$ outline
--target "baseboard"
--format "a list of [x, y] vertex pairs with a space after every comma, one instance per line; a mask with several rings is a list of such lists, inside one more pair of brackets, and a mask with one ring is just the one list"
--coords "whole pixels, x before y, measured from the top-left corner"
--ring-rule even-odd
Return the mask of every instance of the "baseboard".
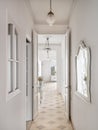
[[37, 112], [36, 114], [34, 114], [32, 121], [33, 119], [33, 121], [37, 118], [38, 114]]
[[26, 121], [26, 130], [30, 130], [32, 124], [32, 120], [28, 121]]
[[72, 129], [75, 130], [74, 123], [73, 125], [72, 118], [70, 122], [71, 122]]
[[66, 112], [64, 113], [66, 118], [68, 122], [70, 122], [73, 130], [75, 130], [74, 123], [73, 125], [72, 119], [68, 119], [67, 116], [68, 118], [68, 114]]

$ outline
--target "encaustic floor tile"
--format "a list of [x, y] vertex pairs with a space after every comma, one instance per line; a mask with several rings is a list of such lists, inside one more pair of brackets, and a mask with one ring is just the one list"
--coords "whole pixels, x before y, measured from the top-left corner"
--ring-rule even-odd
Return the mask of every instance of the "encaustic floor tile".
[[60, 96], [57, 92], [56, 85], [56, 83], [48, 83], [47, 85], [46, 83], [43, 89], [43, 98], [42, 102], [40, 106], [39, 114], [36, 120], [32, 122], [32, 124], [30, 130], [72, 130], [71, 124], [67, 122], [67, 120], [65, 116], [64, 107], [64, 103], [62, 98], [61, 95]]

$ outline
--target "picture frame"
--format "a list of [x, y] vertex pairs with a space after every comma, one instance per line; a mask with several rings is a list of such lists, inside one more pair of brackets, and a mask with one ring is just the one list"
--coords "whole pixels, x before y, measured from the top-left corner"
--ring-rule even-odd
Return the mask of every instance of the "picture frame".
[[90, 48], [87, 46], [86, 45], [84, 41], [81, 41], [76, 55], [75, 58], [76, 74], [76, 94], [83, 99], [88, 102], [91, 102], [91, 90], [90, 86], [91, 76], [91, 55]]

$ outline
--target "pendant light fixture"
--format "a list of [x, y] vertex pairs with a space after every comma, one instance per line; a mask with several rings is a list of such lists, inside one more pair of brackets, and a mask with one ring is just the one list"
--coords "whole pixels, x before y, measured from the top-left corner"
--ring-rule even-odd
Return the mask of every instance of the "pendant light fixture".
[[52, 0], [50, 0], [50, 10], [47, 15], [47, 23], [51, 26], [54, 24], [55, 20], [55, 16], [52, 10]]
[[51, 49], [49, 43], [49, 37], [46, 38], [46, 43], [44, 49], [45, 51], [46, 49], [47, 57], [48, 59], [49, 57], [49, 51], [51, 51]]
[[51, 50], [49, 42], [49, 37], [47, 37], [46, 40], [45, 48], [44, 49], [49, 51], [50, 50]]

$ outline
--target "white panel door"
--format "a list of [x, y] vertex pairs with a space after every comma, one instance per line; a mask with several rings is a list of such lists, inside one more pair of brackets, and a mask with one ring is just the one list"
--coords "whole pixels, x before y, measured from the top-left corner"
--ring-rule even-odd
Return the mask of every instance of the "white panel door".
[[36, 32], [34, 30], [33, 35], [33, 88], [32, 86], [33, 92], [33, 119], [35, 119], [37, 117], [38, 113], [38, 36]]
[[26, 46], [26, 119], [27, 121], [32, 120], [32, 47], [31, 43], [27, 43]]

